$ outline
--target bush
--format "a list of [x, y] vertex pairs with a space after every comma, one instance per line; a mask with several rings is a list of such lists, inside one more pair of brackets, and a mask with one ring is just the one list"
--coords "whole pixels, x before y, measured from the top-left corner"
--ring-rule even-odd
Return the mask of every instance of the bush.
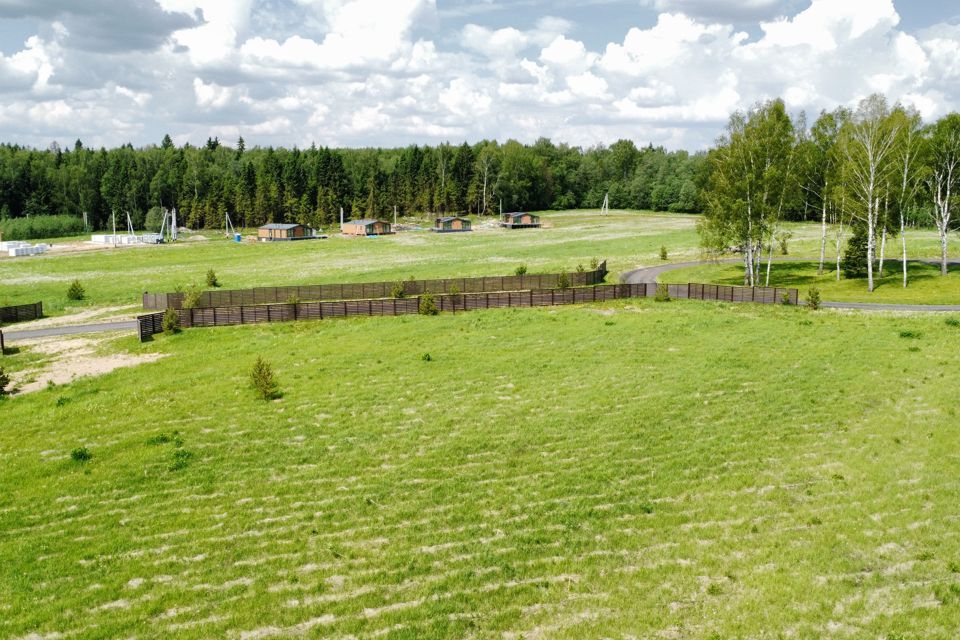
[[590, 262], [590, 266], [591, 270], [595, 271], [599, 268], [600, 262], [601, 261], [597, 258], [592, 258]]
[[251, 381], [251, 385], [261, 398], [265, 400], [276, 399], [279, 395], [279, 387], [276, 381], [273, 371], [272, 366], [259, 355], [253, 366], [250, 377]]
[[817, 287], [813, 287], [808, 291], [807, 302], [806, 301], [807, 306], [810, 310], [815, 311], [819, 309], [821, 304], [821, 298], [820, 291]]
[[206, 283], [208, 287], [215, 288], [219, 287], [220, 285], [215, 272], [213, 269], [209, 269], [206, 274]]
[[197, 308], [199, 304], [202, 292], [196, 285], [191, 285], [184, 294], [182, 305], [183, 309], [188, 309]]
[[527, 274], [527, 267], [524, 263], [515, 268], [515, 275], [518, 276], [522, 276]]
[[899, 337], [905, 339], [918, 339], [922, 337], [922, 333], [917, 331], [909, 330], [899, 331]]
[[781, 299], [780, 301], [782, 305], [787, 306], [791, 305], [791, 298], [789, 292], [785, 292], [781, 295]]
[[945, 320], [945, 324], [948, 326], [956, 328], [960, 328], [960, 319], [956, 318], [949, 318]]
[[775, 239], [777, 243], [779, 248], [780, 254], [785, 256], [789, 254], [789, 250], [788, 245], [789, 241], [793, 236], [793, 232], [786, 231], [776, 235]]
[[395, 299], [401, 299], [406, 297], [406, 293], [403, 281], [397, 281], [393, 286], [391, 293], [391, 297]]
[[177, 448], [173, 451], [173, 461], [169, 469], [171, 471], [177, 471], [186, 468], [193, 455], [192, 453], [186, 450]]
[[669, 291], [669, 286], [665, 283], [658, 283], [656, 289], [654, 300], [658, 302], [667, 302], [671, 301], [671, 297]]
[[79, 447], [72, 450], [70, 455], [72, 460], [76, 462], [85, 462], [90, 460], [93, 456], [87, 447]]
[[170, 335], [175, 334], [180, 332], [180, 322], [179, 315], [175, 309], [169, 306], [164, 312], [161, 323], [161, 326], [164, 334]]
[[79, 280], [75, 279], [68, 288], [67, 293], [67, 299], [75, 301], [79, 301], [85, 299], [85, 290]]
[[421, 359], [422, 361], [429, 362], [433, 360], [432, 356], [428, 353], [424, 353], [423, 355], [422, 353]]
[[39, 215], [26, 217], [9, 219], [0, 221], [0, 232], [5, 240], [29, 240], [79, 235], [85, 232], [82, 218], [68, 215]]
[[431, 316], [438, 315], [439, 311], [434, 298], [431, 294], [425, 294], [419, 297], [418, 311], [420, 315], [424, 315]]
[[295, 293], [291, 293], [285, 300], [285, 304], [295, 305], [300, 304], [301, 300], [299, 296]]
[[557, 288], [563, 290], [567, 289], [571, 286], [570, 281], [568, 276], [566, 272], [559, 274], [557, 284]]
[[576, 270], [577, 273], [584, 273], [586, 270], [582, 264], [583, 263], [578, 263]]
[[8, 388], [11, 384], [12, 380], [2, 367], [0, 367], [0, 397], [8, 396], [10, 392]]
[[666, 247], [665, 246], [661, 246], [659, 254], [660, 258], [662, 261], [666, 261], [668, 258], [668, 252]]

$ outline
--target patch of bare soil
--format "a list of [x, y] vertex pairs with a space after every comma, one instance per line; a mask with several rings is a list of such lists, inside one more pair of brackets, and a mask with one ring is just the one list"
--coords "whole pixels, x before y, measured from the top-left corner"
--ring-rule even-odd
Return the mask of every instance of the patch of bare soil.
[[34, 350], [49, 357], [39, 368], [29, 369], [13, 375], [16, 394], [24, 394], [43, 389], [52, 383], [58, 385], [67, 384], [79, 378], [103, 375], [119, 368], [130, 367], [155, 361], [165, 356], [165, 354], [139, 354], [122, 353], [102, 354], [98, 353], [99, 346], [108, 339], [74, 338], [55, 337], [23, 342]]

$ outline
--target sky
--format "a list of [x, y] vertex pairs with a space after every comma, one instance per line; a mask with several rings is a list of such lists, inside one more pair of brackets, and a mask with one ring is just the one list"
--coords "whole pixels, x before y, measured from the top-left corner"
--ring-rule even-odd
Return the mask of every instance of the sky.
[[708, 147], [721, 132], [731, 112], [771, 98], [783, 97], [792, 113], [806, 112], [811, 122], [822, 109], [851, 106], [875, 91], [916, 108], [929, 120], [960, 109], [960, 2], [949, 0], [310, 0], [0, 0], [0, 141], [45, 148], [55, 141], [66, 147], [79, 138], [88, 146], [157, 145], [167, 132], [178, 143], [201, 144], [214, 135], [232, 146], [241, 134], [249, 146], [381, 147], [490, 139], [532, 142], [541, 137], [586, 147], [626, 139], [692, 151]]

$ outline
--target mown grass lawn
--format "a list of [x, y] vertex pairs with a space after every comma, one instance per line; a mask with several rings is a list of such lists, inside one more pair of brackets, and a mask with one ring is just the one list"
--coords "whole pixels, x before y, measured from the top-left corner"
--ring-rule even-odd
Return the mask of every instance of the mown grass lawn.
[[[291, 635], [372, 638], [798, 637], [955, 638], [960, 614], [960, 421], [955, 400], [960, 377], [960, 330], [940, 316], [879, 316], [748, 305], [633, 301], [607, 305], [191, 330], [144, 345], [123, 337], [116, 348], [169, 354], [154, 363], [3, 401], [0, 418], [0, 637], [60, 633], [77, 638], [257, 638]], [[284, 396], [277, 402], [258, 401], [246, 384], [248, 371], [258, 353], [273, 362]], [[94, 458], [74, 463], [69, 452], [84, 445]]]
[[[497, 228], [492, 220], [476, 221], [473, 233], [436, 234], [428, 231], [408, 232], [376, 238], [350, 238], [334, 235], [329, 240], [282, 243], [235, 243], [215, 234], [206, 234], [207, 241], [183, 241], [173, 245], [111, 249], [70, 253], [52, 253], [27, 259], [0, 259], [0, 305], [43, 301], [46, 313], [55, 315], [78, 306], [114, 306], [139, 304], [143, 290], [162, 292], [194, 284], [204, 287], [207, 269], [214, 269], [223, 288], [335, 282], [348, 282], [489, 275], [510, 275], [522, 263], [532, 273], [575, 269], [579, 263], [588, 268], [592, 258], [607, 259], [613, 278], [621, 271], [658, 261], [661, 244], [668, 247], [672, 259], [694, 259], [699, 251], [695, 216], [616, 211], [604, 216], [588, 211], [543, 213], [544, 229], [508, 230]], [[75, 277], [85, 286], [87, 297], [81, 305], [66, 300], [67, 287]]]
[[[960, 304], [960, 267], [953, 267], [946, 277], [941, 276], [939, 265], [914, 262], [908, 264], [908, 286], [903, 288], [902, 263], [887, 261], [883, 277], [875, 276], [875, 292], [867, 292], [867, 279], [848, 279], [841, 274], [841, 279], [837, 281], [835, 268], [821, 275], [817, 274], [818, 266], [817, 262], [790, 262], [774, 263], [771, 272], [770, 286], [798, 288], [802, 299], [806, 298], [810, 289], [815, 287], [820, 290], [822, 299], [831, 301], [918, 304]], [[680, 269], [663, 274], [660, 279], [665, 282], [675, 283], [698, 282], [733, 285], [743, 285], [743, 266], [735, 264], [709, 264], [701, 266]]]

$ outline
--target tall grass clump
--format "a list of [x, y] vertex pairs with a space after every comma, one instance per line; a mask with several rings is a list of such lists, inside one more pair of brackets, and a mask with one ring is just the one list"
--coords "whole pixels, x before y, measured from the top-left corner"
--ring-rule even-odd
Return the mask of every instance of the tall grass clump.
[[667, 302], [671, 301], [671, 297], [669, 291], [669, 286], [665, 283], [657, 283], [654, 299], [657, 302]]
[[80, 235], [85, 231], [82, 218], [66, 215], [42, 215], [17, 218], [13, 218], [0, 221], [0, 231], [5, 240], [29, 240]]

